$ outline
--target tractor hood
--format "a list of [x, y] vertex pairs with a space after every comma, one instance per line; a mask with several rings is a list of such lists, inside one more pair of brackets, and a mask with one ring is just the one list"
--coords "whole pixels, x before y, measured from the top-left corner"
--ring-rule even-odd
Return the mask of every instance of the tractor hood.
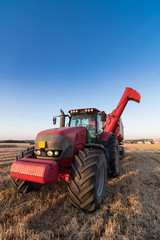
[[[58, 160], [62, 158], [72, 158], [74, 154], [76, 154], [78, 150], [82, 148], [83, 144], [87, 143], [86, 142], [86, 128], [84, 127], [64, 127], [62, 128], [58, 128], [50, 129], [43, 131], [39, 133], [38, 134], [35, 141], [35, 149], [41, 149], [41, 156], [38, 156], [38, 158], [44, 158]], [[61, 154], [57, 157], [48, 157], [46, 153], [49, 150], [53, 150], [53, 151], [57, 150], [61, 152]], [[40, 144], [43, 143], [42, 145]]]
[[84, 127], [65, 127], [61, 128], [56, 128], [45, 130], [39, 133], [38, 134], [38, 135], [45, 134], [57, 134], [62, 135], [67, 137], [74, 143], [79, 142], [79, 141], [83, 143], [84, 145], [86, 138], [86, 128]]

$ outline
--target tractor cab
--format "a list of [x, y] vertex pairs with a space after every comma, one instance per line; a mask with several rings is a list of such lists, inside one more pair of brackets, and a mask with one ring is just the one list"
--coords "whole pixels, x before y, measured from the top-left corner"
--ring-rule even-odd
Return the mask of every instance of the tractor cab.
[[[104, 112], [100, 112], [98, 109], [94, 108], [86, 108], [84, 109], [80, 109], [70, 110], [69, 112], [71, 116], [70, 115], [70, 119], [69, 126], [72, 127], [80, 127], [78, 126], [85, 127], [87, 130], [87, 142], [90, 143], [90, 142], [95, 143], [97, 142], [97, 136], [101, 133], [103, 132], [103, 123], [104, 119], [106, 122], [106, 115]], [[103, 120], [102, 118], [103, 115]]]

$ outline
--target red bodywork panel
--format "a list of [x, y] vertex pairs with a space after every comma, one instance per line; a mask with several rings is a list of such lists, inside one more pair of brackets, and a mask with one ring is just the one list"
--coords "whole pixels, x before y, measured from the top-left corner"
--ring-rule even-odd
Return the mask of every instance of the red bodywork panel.
[[11, 167], [10, 174], [11, 177], [20, 179], [28, 181], [35, 182], [43, 184], [52, 183], [57, 181], [58, 179], [59, 174], [58, 165], [56, 161], [43, 160], [37, 159], [28, 158], [24, 158], [20, 160], [13, 163]]
[[101, 140], [103, 141], [107, 141], [109, 137], [111, 134], [110, 132], [104, 132], [103, 131]]
[[[70, 167], [73, 162], [73, 158], [62, 158], [58, 160], [58, 168], [69, 167]], [[82, 149], [81, 147], [80, 149]]]
[[[26, 158], [24, 158], [20, 160], [13, 163], [11, 167], [10, 173], [11, 177], [20, 179], [28, 181], [35, 182], [43, 184], [52, 183], [56, 181], [58, 181], [59, 175], [59, 169], [60, 169], [67, 166], [71, 166], [72, 162], [73, 162], [73, 158], [71, 158], [61, 159], [57, 161], [49, 160]], [[73, 142], [74, 150], [73, 156], [81, 149], [85, 147], [82, 145], [86, 143], [86, 128], [84, 127], [73, 127], [67, 128], [63, 128], [53, 129], [49, 129], [41, 132], [38, 134], [56, 134], [63, 135], [70, 139]], [[64, 178], [68, 179], [66, 176]], [[62, 172], [61, 175], [63, 176]]]
[[79, 126], [81, 127], [70, 127], [56, 128], [45, 130], [37, 134], [56, 134], [63, 135], [70, 139], [73, 143], [74, 151], [74, 155], [77, 154], [78, 150], [82, 149], [84, 144], [86, 143], [86, 129], [87, 128]]

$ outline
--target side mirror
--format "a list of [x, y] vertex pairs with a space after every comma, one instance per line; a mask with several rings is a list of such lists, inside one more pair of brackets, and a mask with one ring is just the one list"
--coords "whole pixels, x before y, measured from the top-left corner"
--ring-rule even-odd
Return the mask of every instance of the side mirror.
[[54, 116], [53, 119], [53, 125], [55, 125], [57, 120]]
[[101, 121], [106, 121], [106, 118], [107, 116], [105, 112], [102, 112], [101, 115]]

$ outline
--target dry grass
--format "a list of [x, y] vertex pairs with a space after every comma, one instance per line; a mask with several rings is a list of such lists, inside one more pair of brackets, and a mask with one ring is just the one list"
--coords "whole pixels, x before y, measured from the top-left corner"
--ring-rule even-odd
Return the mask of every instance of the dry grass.
[[69, 201], [68, 197], [67, 184], [63, 181], [48, 186], [44, 186], [39, 192], [34, 192], [24, 195], [17, 195], [10, 186], [9, 181], [9, 171], [15, 155], [23, 148], [0, 148], [0, 235], [0, 239], [91, 239], [121, 239], [125, 240], [130, 239], [160, 239], [160, 207], [159, 203], [160, 195], [160, 145], [125, 145], [126, 153], [126, 157], [121, 162], [121, 173], [119, 178], [115, 179], [110, 179], [107, 184], [107, 190], [104, 202], [100, 209], [92, 214], [88, 214], [84, 213], [80, 210], [74, 208]]

